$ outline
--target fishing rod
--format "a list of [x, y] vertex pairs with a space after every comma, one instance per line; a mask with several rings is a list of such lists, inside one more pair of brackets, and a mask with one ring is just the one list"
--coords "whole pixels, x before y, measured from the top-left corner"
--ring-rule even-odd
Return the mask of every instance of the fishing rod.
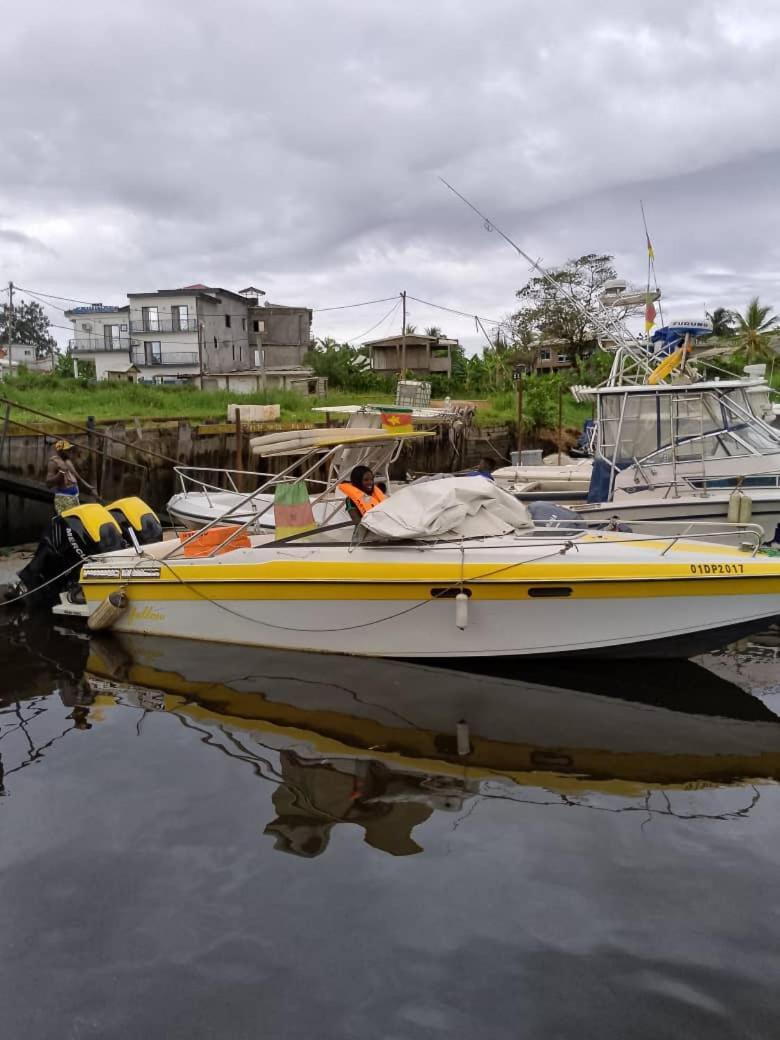
[[439, 176], [440, 181], [469, 208], [480, 217], [486, 230], [490, 232], [495, 231], [528, 263], [555, 292], [566, 299], [580, 315], [586, 318], [602, 336], [615, 337], [617, 333], [618, 340], [629, 338], [637, 348], [641, 350], [641, 343], [619, 319], [615, 319], [614, 323], [605, 320], [580, 302], [574, 294], [558, 281], [542, 266], [530, 256], [495, 223], [443, 177]]

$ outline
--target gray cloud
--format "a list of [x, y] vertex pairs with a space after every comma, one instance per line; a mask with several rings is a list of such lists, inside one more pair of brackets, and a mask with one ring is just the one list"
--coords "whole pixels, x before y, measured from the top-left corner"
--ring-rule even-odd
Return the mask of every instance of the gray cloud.
[[[121, 300], [125, 292], [204, 280], [234, 287], [261, 283], [274, 299], [323, 306], [385, 296], [406, 288], [414, 295], [501, 318], [528, 272], [510, 251], [440, 185], [439, 173], [456, 184], [531, 252], [554, 264], [586, 250], [613, 252], [626, 276], [642, 279], [645, 254], [638, 199], [644, 199], [667, 303], [699, 314], [705, 305], [741, 305], [755, 292], [780, 304], [777, 181], [780, 163], [780, 129], [774, 112], [780, 91], [780, 15], [770, 0], [735, 5], [719, 0], [617, 2], [466, 0], [299, 2], [228, 0], [221, 5], [141, 0], [121, 7], [80, 0], [54, 10], [48, 0], [30, 0], [0, 39], [0, 211], [6, 224], [57, 254], [26, 248], [18, 239], [0, 254], [0, 278], [85, 299]], [[331, 312], [317, 320], [316, 332], [353, 337], [385, 313], [380, 305], [363, 311]], [[412, 305], [411, 319], [419, 324], [435, 322], [477, 344], [472, 323]]]

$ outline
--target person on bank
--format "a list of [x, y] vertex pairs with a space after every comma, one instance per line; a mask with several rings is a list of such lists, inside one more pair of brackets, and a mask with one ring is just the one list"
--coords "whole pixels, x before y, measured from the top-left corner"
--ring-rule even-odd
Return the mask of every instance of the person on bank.
[[97, 495], [97, 490], [80, 476], [72, 460], [73, 445], [68, 440], [60, 440], [54, 444], [54, 453], [49, 460], [47, 470], [46, 485], [54, 490], [54, 504], [55, 510], [58, 515], [79, 505], [79, 485], [83, 486], [90, 494]]
[[358, 465], [351, 471], [349, 481], [340, 483], [337, 488], [346, 496], [346, 507], [349, 517], [356, 526], [368, 510], [385, 500], [386, 496], [384, 492], [375, 481], [374, 473], [368, 466]]

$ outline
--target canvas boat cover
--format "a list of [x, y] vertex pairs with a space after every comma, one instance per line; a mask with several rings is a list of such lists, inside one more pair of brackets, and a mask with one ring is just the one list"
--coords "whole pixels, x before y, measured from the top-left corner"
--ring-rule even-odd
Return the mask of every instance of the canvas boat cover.
[[368, 511], [362, 519], [362, 525], [372, 533], [386, 539], [411, 540], [490, 536], [499, 535], [533, 527], [533, 522], [525, 506], [490, 480], [476, 475], [472, 477], [451, 477], [412, 484], [398, 490], [380, 504]]

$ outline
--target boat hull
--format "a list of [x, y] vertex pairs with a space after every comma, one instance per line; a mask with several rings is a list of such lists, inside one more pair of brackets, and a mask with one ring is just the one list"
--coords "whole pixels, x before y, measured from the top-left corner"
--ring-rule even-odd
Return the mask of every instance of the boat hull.
[[[774, 582], [773, 590], [725, 594], [716, 579], [708, 596], [683, 587], [647, 590], [641, 596], [636, 582], [610, 588], [596, 583], [567, 598], [531, 598], [528, 588], [476, 589], [467, 604], [465, 628], [458, 628], [458, 604], [454, 599], [431, 597], [431, 588], [415, 589], [372, 590], [370, 599], [346, 588], [279, 588], [267, 583], [178, 583], [163, 590], [148, 583], [128, 586], [129, 607], [114, 625], [115, 631], [211, 641], [230, 644], [341, 653], [370, 657], [433, 658], [545, 657], [566, 655], [687, 657], [726, 645], [731, 641], [764, 627], [780, 613], [780, 580]], [[88, 605], [93, 611], [103, 599], [103, 589], [87, 586]]]
[[[639, 495], [622, 497], [607, 503], [591, 503], [572, 506], [582, 517], [590, 521], [606, 522], [616, 515], [624, 523], [639, 522], [685, 522], [689, 521], [726, 522], [728, 518], [729, 499], [731, 490], [724, 492], [714, 491], [706, 496], [683, 496], [675, 498], [643, 498]], [[746, 490], [752, 501], [751, 523], [761, 525], [766, 540], [771, 542], [780, 523], [780, 489], [773, 489], [760, 495], [755, 488]]]

